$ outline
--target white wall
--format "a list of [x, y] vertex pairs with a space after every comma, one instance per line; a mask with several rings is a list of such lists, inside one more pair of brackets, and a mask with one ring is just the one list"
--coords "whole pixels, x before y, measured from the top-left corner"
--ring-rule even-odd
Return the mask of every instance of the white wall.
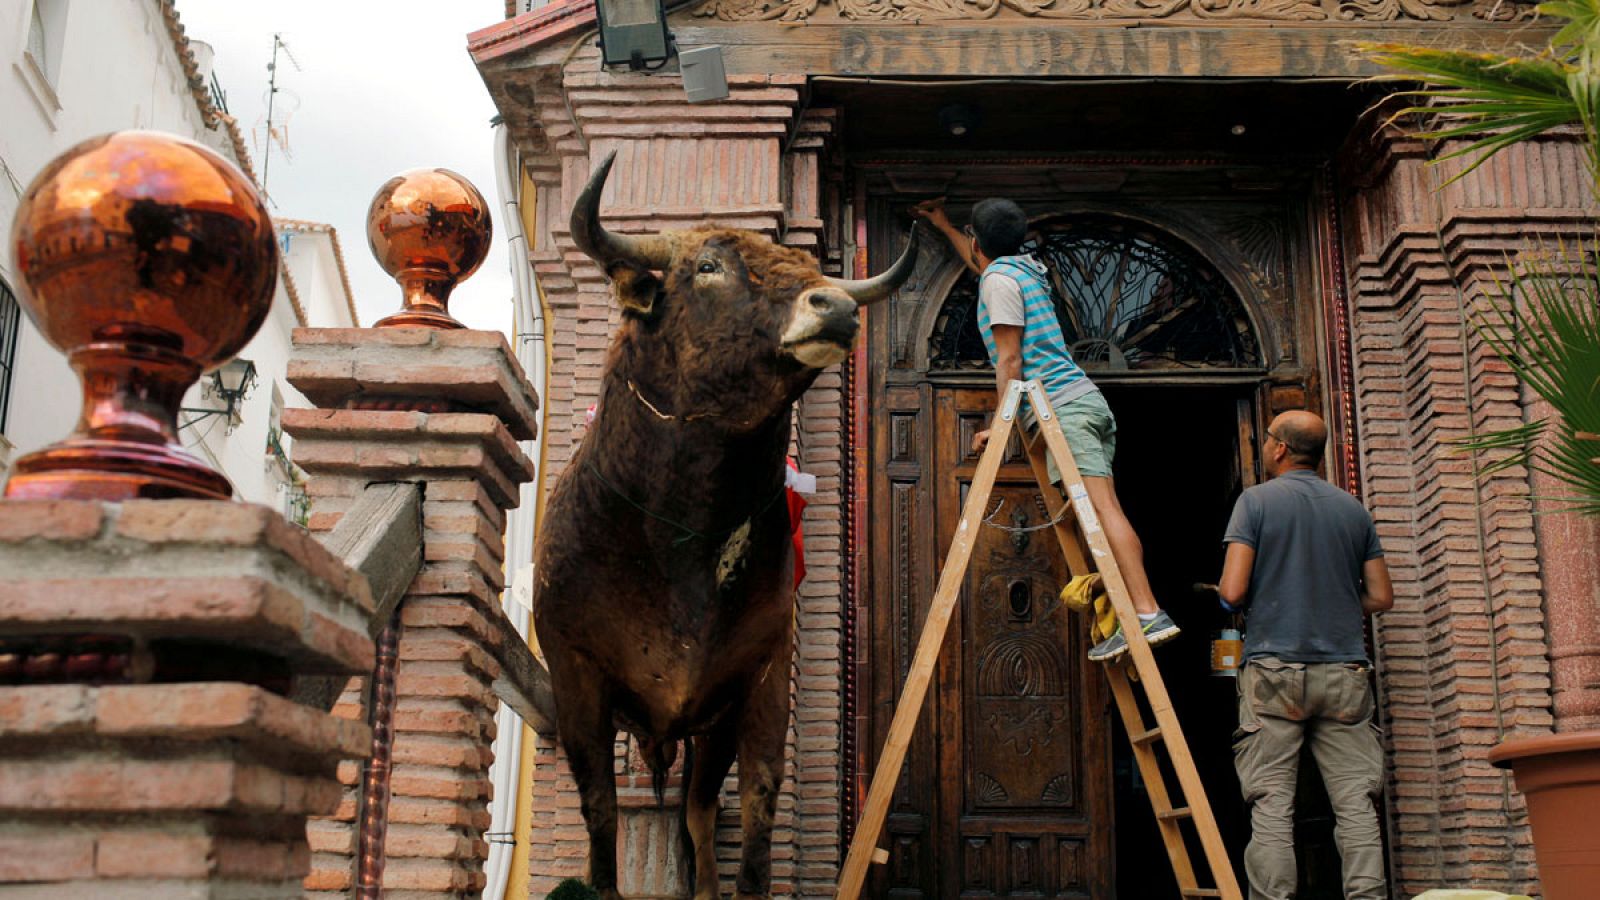
[[[191, 94], [158, 0], [0, 0], [0, 248], [0, 277], [20, 293], [10, 254], [11, 223], [24, 188], [47, 163], [80, 141], [108, 132], [136, 128], [169, 132], [206, 144], [230, 159], [236, 159], [226, 131], [206, 127], [201, 110]], [[279, 284], [270, 319], [241, 355], [254, 361], [260, 376], [232, 430], [222, 416], [210, 416], [180, 431], [182, 441], [219, 468], [236, 485], [236, 496], [281, 508], [284, 476], [266, 451], [274, 386], [287, 406], [307, 405], [284, 381], [291, 329], [297, 324], [285, 288]], [[10, 460], [67, 436], [76, 423], [82, 392], [61, 353], [49, 345], [25, 315], [18, 341], [7, 419], [1, 435], [15, 446]], [[310, 239], [303, 264], [290, 258], [291, 271], [310, 266], [299, 289], [315, 325], [348, 324], [343, 291], [335, 272], [331, 281], [316, 269], [331, 266], [331, 249], [319, 255]], [[44, 73], [27, 50], [35, 2], [48, 25]], [[185, 398], [185, 407], [218, 407], [197, 385]], [[180, 425], [195, 416], [180, 414]]]

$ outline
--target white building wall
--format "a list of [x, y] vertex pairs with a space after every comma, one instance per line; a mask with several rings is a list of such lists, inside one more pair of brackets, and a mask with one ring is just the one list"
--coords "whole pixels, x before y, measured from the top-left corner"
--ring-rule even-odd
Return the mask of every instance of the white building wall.
[[[285, 260], [293, 274], [308, 320], [320, 327], [338, 327], [354, 325], [338, 260], [335, 254], [333, 235], [321, 225], [312, 228], [288, 226], [283, 229], [283, 238], [279, 245], [286, 248]], [[396, 285], [394, 303], [396, 310], [400, 305], [400, 289]]]
[[[170, 132], [207, 145], [238, 162], [226, 130], [207, 128], [202, 111], [189, 89], [177, 48], [167, 29], [162, 0], [0, 0], [0, 248], [0, 278], [21, 293], [10, 253], [11, 225], [24, 188], [50, 161], [79, 142], [104, 133], [134, 128]], [[235, 418], [180, 414], [180, 440], [227, 475], [240, 498], [284, 509], [286, 487], [294, 477], [273, 459], [268, 442], [275, 393], [287, 407], [308, 405], [285, 381], [290, 330], [298, 324], [285, 286], [279, 283], [270, 319], [240, 355], [255, 362], [259, 379]], [[63, 355], [49, 344], [25, 316], [18, 337], [8, 413], [0, 433], [0, 449], [13, 444], [9, 461], [65, 437], [77, 422], [81, 390]], [[316, 252], [315, 244], [329, 240], [325, 233], [305, 242], [310, 270], [298, 285], [311, 325], [349, 325], [348, 303], [336, 271], [331, 280], [318, 270], [332, 267], [332, 249]], [[222, 404], [204, 393], [208, 375], [185, 398], [184, 407], [217, 408]], [[36, 6], [47, 35], [29, 40]], [[45, 64], [41, 66], [29, 46], [44, 50]], [[287, 258], [293, 274], [298, 261], [293, 253]]]

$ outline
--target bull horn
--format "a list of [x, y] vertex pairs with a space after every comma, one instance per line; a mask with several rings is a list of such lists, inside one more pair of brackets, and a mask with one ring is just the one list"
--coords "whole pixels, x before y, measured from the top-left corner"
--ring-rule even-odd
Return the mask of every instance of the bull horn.
[[608, 272], [614, 264], [629, 263], [647, 269], [664, 270], [672, 263], [671, 239], [661, 234], [639, 236], [616, 234], [606, 230], [600, 223], [599, 202], [616, 154], [613, 149], [595, 170], [579, 195], [572, 209], [570, 223], [571, 235], [578, 248]]
[[914, 224], [905, 247], [900, 256], [889, 269], [871, 278], [856, 280], [829, 278], [830, 283], [846, 292], [859, 304], [865, 305], [888, 297], [908, 279], [914, 270], [917, 262], [920, 228]]

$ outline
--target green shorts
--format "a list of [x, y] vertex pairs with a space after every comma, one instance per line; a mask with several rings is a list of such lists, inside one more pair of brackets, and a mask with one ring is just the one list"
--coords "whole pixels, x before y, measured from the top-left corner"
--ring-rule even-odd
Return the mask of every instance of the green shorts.
[[[1113, 415], [1099, 390], [1093, 390], [1054, 408], [1081, 476], [1110, 477], [1115, 453], [1117, 426]], [[1047, 467], [1052, 482], [1060, 482], [1061, 476], [1053, 456], [1047, 458]]]

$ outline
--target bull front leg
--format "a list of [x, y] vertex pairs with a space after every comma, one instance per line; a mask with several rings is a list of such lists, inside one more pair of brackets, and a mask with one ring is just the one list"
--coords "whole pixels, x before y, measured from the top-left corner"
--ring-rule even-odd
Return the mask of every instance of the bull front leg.
[[782, 779], [789, 706], [789, 677], [793, 648], [793, 633], [791, 628], [749, 697], [740, 726], [738, 742], [738, 773], [742, 827], [742, 860], [737, 883], [736, 900], [768, 900], [771, 896], [771, 841], [778, 791]]
[[589, 834], [589, 883], [602, 900], [623, 900], [617, 885], [617, 804], [614, 765], [616, 730], [612, 711], [598, 674], [583, 664], [559, 664], [552, 658], [551, 674], [557, 700], [557, 724], [559, 736], [580, 794], [581, 811]]

